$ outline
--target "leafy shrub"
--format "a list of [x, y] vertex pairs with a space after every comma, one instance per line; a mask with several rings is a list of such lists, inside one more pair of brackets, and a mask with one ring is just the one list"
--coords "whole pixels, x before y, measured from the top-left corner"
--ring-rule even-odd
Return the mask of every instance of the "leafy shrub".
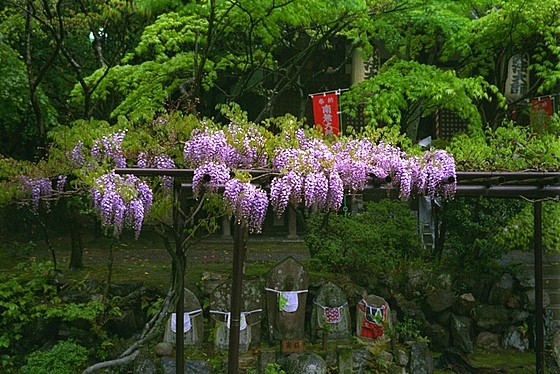
[[307, 229], [305, 240], [313, 258], [319, 260], [326, 270], [341, 273], [345, 272], [353, 274], [382, 272], [400, 267], [404, 261], [417, 254], [416, 250], [420, 248], [416, 220], [412, 215], [408, 204], [398, 201], [385, 199], [378, 202], [369, 202], [364, 205], [365, 209], [364, 213], [342, 215], [317, 213], [312, 215], [307, 223]]
[[446, 204], [443, 212], [446, 230], [445, 239], [445, 248], [451, 259], [461, 270], [479, 272], [491, 271], [495, 264], [495, 260], [499, 259], [509, 248], [497, 239], [499, 235], [504, 229], [509, 221], [518, 214], [526, 203], [517, 199], [489, 199], [485, 197], [478, 198], [458, 198]]
[[19, 265], [20, 275], [12, 276], [6, 279], [1, 279], [0, 286], [0, 352], [4, 352], [22, 338], [22, 334], [25, 326], [33, 321], [42, 317], [44, 312], [47, 307], [47, 302], [56, 298], [57, 290], [53, 282], [54, 275], [52, 263], [39, 263], [31, 260], [31, 262]]
[[83, 366], [87, 362], [88, 352], [86, 348], [69, 340], [60, 342], [51, 349], [47, 351], [36, 351], [29, 355], [27, 359], [27, 364], [20, 369], [23, 374], [70, 374], [78, 372], [78, 369]]
[[[90, 300], [84, 303], [66, 303], [59, 297], [52, 262], [38, 262], [33, 259], [18, 265], [16, 274], [0, 278], [0, 373], [9, 367], [21, 365], [25, 354], [34, 350], [40, 345], [44, 344], [49, 337], [44, 335], [56, 332], [57, 324], [61, 321], [86, 321], [90, 323], [92, 334], [88, 334], [87, 338], [107, 340], [103, 327], [106, 320], [120, 313], [119, 307], [113, 306], [107, 307], [102, 301]], [[97, 342], [97, 345], [105, 344]]]
[[[509, 250], [533, 250], [534, 224], [534, 219], [533, 204], [524, 204], [523, 209], [516, 215], [507, 221], [507, 223], [501, 231], [497, 233], [496, 242], [500, 245]], [[544, 201], [542, 204], [543, 246], [549, 251], [560, 252], [560, 236], [558, 232], [558, 227], [560, 227], [560, 205], [555, 201]]]
[[558, 130], [559, 122], [555, 119], [549, 128], [550, 132], [535, 134], [534, 130], [528, 127], [518, 126], [513, 123], [507, 123], [495, 129], [484, 129], [479, 126], [470, 126], [467, 133], [460, 133], [453, 137], [447, 150], [453, 154], [458, 170], [466, 171], [471, 170], [490, 170], [558, 170], [558, 158], [560, 154], [560, 138], [555, 134]]

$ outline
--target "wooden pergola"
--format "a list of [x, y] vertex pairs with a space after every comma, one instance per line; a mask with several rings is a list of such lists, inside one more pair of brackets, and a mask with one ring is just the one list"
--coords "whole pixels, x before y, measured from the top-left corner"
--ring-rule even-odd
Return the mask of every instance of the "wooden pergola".
[[533, 201], [533, 207], [534, 229], [533, 233], [534, 243], [535, 306], [535, 340], [536, 374], [544, 374], [544, 336], [543, 273], [542, 216], [542, 200], [558, 200], [560, 196], [560, 172], [457, 172], [457, 196], [481, 196], [491, 198], [523, 198]]
[[[542, 200], [560, 200], [560, 172], [457, 172], [455, 177], [449, 177], [446, 183], [456, 183], [456, 197], [518, 198], [532, 200], [534, 208], [534, 264], [535, 286], [535, 333], [536, 373], [544, 374], [544, 317], [543, 294], [543, 273], [542, 260], [543, 256], [542, 235]], [[239, 333], [241, 309], [241, 295], [248, 236], [248, 227], [241, 222], [236, 222], [234, 229], [231, 311], [228, 359], [228, 373], [235, 374], [239, 372]], [[118, 174], [133, 174], [137, 176], [171, 176], [176, 178], [175, 185], [182, 199], [192, 195], [192, 185], [193, 169], [157, 169], [121, 168], [114, 171]], [[390, 179], [372, 180], [364, 192], [364, 196], [382, 194], [395, 197], [397, 191], [387, 186]], [[176, 372], [184, 372], [183, 351], [184, 347], [183, 336], [177, 333], [176, 345], [177, 351]], [[268, 184], [267, 174], [272, 174], [271, 170], [247, 170], [264, 185]], [[176, 310], [178, 317], [184, 314], [182, 296], [183, 292], [180, 292]], [[177, 331], [183, 331], [183, 318], [177, 318]]]

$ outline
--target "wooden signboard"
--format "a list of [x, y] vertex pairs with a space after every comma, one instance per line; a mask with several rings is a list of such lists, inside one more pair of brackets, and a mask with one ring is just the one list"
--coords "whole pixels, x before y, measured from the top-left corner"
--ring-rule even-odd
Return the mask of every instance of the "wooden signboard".
[[281, 344], [281, 349], [282, 353], [294, 353], [303, 352], [304, 350], [304, 346], [303, 339], [282, 339]]

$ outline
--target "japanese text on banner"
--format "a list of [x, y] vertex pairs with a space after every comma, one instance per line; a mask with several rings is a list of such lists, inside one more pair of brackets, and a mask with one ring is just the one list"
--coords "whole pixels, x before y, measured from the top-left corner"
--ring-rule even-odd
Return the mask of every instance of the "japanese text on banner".
[[531, 101], [530, 124], [535, 127], [543, 131], [549, 123], [550, 119], [553, 115], [553, 99], [550, 97], [540, 97]]
[[324, 134], [331, 134], [338, 135], [340, 130], [338, 104], [338, 97], [337, 93], [331, 93], [327, 94], [319, 94], [312, 97], [313, 109], [315, 121], [315, 125], [321, 126]]

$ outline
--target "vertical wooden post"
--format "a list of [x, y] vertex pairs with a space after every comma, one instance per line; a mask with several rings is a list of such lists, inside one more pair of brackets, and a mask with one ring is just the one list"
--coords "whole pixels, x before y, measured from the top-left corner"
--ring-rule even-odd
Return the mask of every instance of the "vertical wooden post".
[[[185, 225], [183, 218], [179, 215], [177, 215], [177, 226], [179, 230], [177, 237], [179, 239], [175, 246], [176, 255], [179, 261], [175, 282], [176, 282], [175, 287], [176, 292], [179, 292], [175, 309], [176, 317], [176, 330], [175, 334], [176, 352], [176, 373], [184, 373], [184, 368], [185, 364], [184, 359], [184, 294], [185, 283], [186, 263], [186, 257], [183, 245]], [[185, 209], [186, 203], [185, 193], [181, 187], [175, 200], [178, 201], [182, 208]]]
[[288, 238], [297, 238], [298, 234], [297, 233], [297, 213], [293, 207], [289, 206], [286, 210], [286, 211], [288, 215]]
[[233, 272], [230, 317], [229, 341], [228, 362], [228, 374], [237, 374], [239, 371], [239, 349], [240, 327], [240, 321], [242, 302], [242, 285], [244, 274], [244, 265], [247, 246], [248, 231], [248, 227], [246, 223], [237, 221], [234, 227], [234, 241], [233, 264]]
[[185, 265], [182, 259], [179, 272], [180, 279], [177, 286], [179, 294], [176, 309], [176, 373], [184, 373], [184, 332], [184, 285]]
[[231, 239], [231, 219], [227, 214], [222, 217], [222, 238], [227, 239]]
[[543, 296], [543, 271], [542, 258], [543, 254], [542, 241], [542, 201], [534, 201], [534, 245], [535, 299], [535, 339], [536, 367], [536, 374], [544, 374], [544, 319]]

